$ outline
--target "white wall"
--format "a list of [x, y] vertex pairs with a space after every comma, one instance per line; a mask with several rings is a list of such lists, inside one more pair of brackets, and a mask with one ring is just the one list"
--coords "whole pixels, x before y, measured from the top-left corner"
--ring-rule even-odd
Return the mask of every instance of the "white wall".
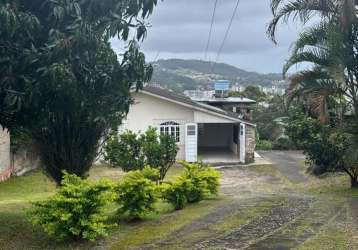
[[137, 132], [144, 132], [150, 126], [154, 127], [158, 127], [162, 123], [168, 121], [174, 121], [180, 124], [180, 134], [181, 136], [179, 144], [178, 142], [179, 150], [177, 160], [185, 160], [185, 124], [194, 122], [194, 112], [189, 108], [184, 107], [171, 102], [154, 97], [141, 93], [134, 93], [133, 96], [135, 103], [131, 107], [123, 128]]
[[0, 126], [0, 181], [7, 178], [10, 173], [10, 138], [9, 133]]
[[233, 121], [223, 117], [220, 117], [210, 114], [198, 111], [195, 111], [194, 114], [194, 119], [195, 123], [224, 123], [229, 124], [233, 123]]

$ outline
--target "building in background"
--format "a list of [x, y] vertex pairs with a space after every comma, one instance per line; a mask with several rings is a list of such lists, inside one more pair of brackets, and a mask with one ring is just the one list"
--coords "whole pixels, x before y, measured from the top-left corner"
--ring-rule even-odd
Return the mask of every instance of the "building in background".
[[247, 98], [241, 97], [229, 97], [230, 92], [232, 92], [234, 88], [243, 92], [244, 88], [237, 84], [231, 86], [230, 82], [226, 80], [220, 80], [214, 82], [214, 90], [208, 91], [195, 90], [193, 91], [184, 91], [184, 94], [192, 100], [196, 102], [202, 103], [208, 105], [219, 108], [228, 112], [234, 113], [239, 115], [243, 119], [250, 121], [252, 120], [252, 113], [256, 103], [256, 101]]

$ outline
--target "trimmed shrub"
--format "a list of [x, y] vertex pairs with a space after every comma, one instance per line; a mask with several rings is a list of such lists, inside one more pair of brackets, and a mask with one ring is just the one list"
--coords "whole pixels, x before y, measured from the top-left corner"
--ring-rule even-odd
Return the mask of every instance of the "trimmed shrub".
[[148, 166], [144, 167], [141, 171], [141, 172], [145, 178], [146, 178], [157, 183], [158, 183], [158, 182], [160, 178], [160, 174], [158, 169], [152, 168]]
[[219, 178], [220, 176], [218, 172], [208, 165], [201, 163], [196, 163], [192, 164], [184, 162], [183, 164], [185, 168], [184, 174], [178, 178], [178, 182], [179, 181], [183, 187], [188, 203], [193, 203], [198, 202], [211, 195], [217, 194], [219, 185]]
[[[126, 215], [132, 219], [138, 219], [142, 217], [155, 210], [154, 205], [157, 200], [157, 188], [156, 183], [152, 180], [147, 178], [148, 168], [144, 171], [133, 171], [125, 175], [122, 180], [115, 189], [117, 196], [115, 200], [119, 207], [117, 211], [119, 215]], [[153, 177], [152, 175], [149, 177]]]
[[139, 170], [143, 168], [145, 164], [144, 157], [141, 148], [141, 143], [139, 139], [137, 134], [130, 131], [126, 131], [118, 136], [116, 132], [112, 137], [110, 137], [106, 144], [104, 148], [105, 154], [104, 156], [105, 160], [109, 162], [111, 166], [119, 167], [126, 172], [134, 170]]
[[187, 202], [185, 186], [183, 184], [180, 180], [178, 180], [173, 183], [169, 183], [165, 184], [162, 185], [162, 191], [161, 189], [163, 199], [171, 204], [172, 204], [176, 211], [184, 208]]
[[205, 181], [206, 183], [206, 187], [208, 191], [209, 195], [217, 195], [219, 190], [220, 182], [219, 184], [220, 173], [213, 168], [209, 165], [201, 163], [199, 164], [199, 168], [201, 179]]
[[30, 213], [30, 220], [34, 225], [38, 225], [42, 227], [46, 233], [60, 240], [66, 240], [70, 239], [75, 240], [84, 239], [92, 241], [99, 237], [107, 235], [107, 230], [111, 225], [105, 223], [107, 217], [103, 215], [102, 208], [109, 202], [113, 200], [112, 185], [110, 182], [101, 181], [97, 183], [92, 183], [75, 175], [64, 173], [62, 186], [54, 196], [45, 201], [34, 203], [34, 208]]

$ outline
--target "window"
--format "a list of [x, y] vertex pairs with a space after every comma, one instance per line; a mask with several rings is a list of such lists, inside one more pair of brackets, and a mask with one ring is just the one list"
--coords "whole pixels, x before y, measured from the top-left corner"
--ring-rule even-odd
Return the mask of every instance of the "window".
[[170, 135], [174, 137], [176, 141], [176, 142], [180, 142], [180, 125], [178, 123], [170, 121], [171, 122], [167, 122], [160, 124], [160, 133], [163, 134]]
[[189, 125], [187, 128], [187, 135], [190, 136], [195, 136], [196, 134], [196, 126], [192, 125]]

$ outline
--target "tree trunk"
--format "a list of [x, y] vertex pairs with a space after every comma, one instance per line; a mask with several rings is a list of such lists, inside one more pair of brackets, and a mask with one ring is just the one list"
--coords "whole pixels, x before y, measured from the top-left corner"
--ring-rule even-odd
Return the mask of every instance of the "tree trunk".
[[353, 177], [355, 178], [351, 177], [351, 187], [354, 188], [358, 188], [358, 177]]

